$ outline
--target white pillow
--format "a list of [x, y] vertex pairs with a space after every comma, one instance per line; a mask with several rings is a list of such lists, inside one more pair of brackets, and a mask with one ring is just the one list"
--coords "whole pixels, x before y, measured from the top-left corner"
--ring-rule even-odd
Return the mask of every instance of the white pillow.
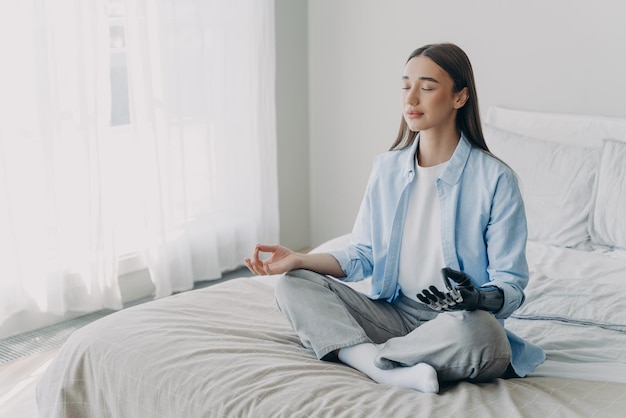
[[488, 111], [485, 122], [501, 129], [540, 139], [587, 147], [601, 147], [603, 138], [614, 138], [626, 141], [626, 118], [621, 118], [560, 113], [537, 112], [515, 109], [510, 109], [498, 106], [491, 106]]
[[586, 148], [566, 145], [525, 136], [499, 129], [485, 123], [483, 129], [487, 144], [491, 151], [509, 165], [517, 174], [524, 199], [529, 231], [529, 239], [547, 244], [575, 248], [586, 248], [589, 241], [589, 227], [593, 198], [593, 189], [597, 173], [599, 150], [594, 148]]
[[592, 228], [592, 239], [594, 243], [613, 247], [626, 248], [626, 143], [614, 140], [605, 140], [603, 144], [597, 186]]
[[331, 239], [313, 248], [310, 252], [313, 253], [322, 253], [331, 251], [339, 249], [346, 247], [350, 244], [350, 240], [351, 234], [347, 233]]

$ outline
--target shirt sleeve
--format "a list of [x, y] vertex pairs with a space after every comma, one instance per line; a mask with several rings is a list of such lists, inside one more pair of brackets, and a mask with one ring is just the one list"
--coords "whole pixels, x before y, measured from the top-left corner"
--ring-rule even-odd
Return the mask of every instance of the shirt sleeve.
[[491, 211], [485, 237], [487, 244], [488, 266], [487, 271], [491, 280], [483, 285], [485, 286], [495, 285], [504, 291], [504, 306], [494, 315], [500, 319], [507, 318], [522, 305], [525, 299], [524, 290], [528, 282], [528, 267], [526, 257], [527, 227], [524, 205], [515, 174], [511, 170], [501, 175], [497, 183], [493, 197]]

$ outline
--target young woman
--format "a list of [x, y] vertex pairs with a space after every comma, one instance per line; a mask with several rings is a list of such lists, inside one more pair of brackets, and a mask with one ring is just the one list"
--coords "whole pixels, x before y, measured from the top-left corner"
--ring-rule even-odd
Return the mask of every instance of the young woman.
[[[482, 133], [472, 67], [465, 53], [454, 44], [433, 44], [419, 48], [410, 55], [401, 78], [403, 115], [397, 139], [389, 151], [376, 158], [348, 247], [327, 253], [309, 254], [298, 253], [278, 245], [257, 245], [246, 266], [257, 275], [285, 273], [276, 289], [277, 302], [304, 345], [314, 351], [319, 359], [340, 361], [364, 373], [376, 382], [410, 388], [424, 392], [438, 392], [440, 383], [459, 380], [484, 381], [500, 377], [525, 376], [546, 358], [541, 349], [523, 340], [504, 328], [504, 322], [523, 302], [528, 273], [525, 251], [527, 234], [525, 213], [515, 174], [502, 162], [490, 154]], [[371, 277], [371, 292], [366, 296], [328, 276], [345, 281], [356, 281]], [[270, 253], [264, 260], [259, 253]]]

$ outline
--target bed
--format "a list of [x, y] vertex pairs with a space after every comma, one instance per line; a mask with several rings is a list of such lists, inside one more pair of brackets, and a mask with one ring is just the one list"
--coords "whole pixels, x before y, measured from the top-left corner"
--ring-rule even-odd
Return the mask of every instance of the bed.
[[[526, 203], [529, 225], [528, 257], [531, 275], [525, 304], [506, 322], [506, 327], [546, 350], [547, 358], [528, 378], [502, 379], [480, 384], [460, 382], [443, 386], [439, 394], [428, 394], [377, 384], [359, 372], [339, 363], [321, 362], [301, 344], [275, 305], [273, 292], [276, 276], [244, 277], [132, 307], [102, 318], [72, 334], [37, 386], [37, 401], [41, 417], [425, 417], [448, 416], [504, 417], [623, 417], [626, 405], [626, 210], [626, 120], [587, 116], [539, 113], [493, 106], [486, 117], [485, 134], [490, 148], [517, 171]], [[350, 235], [342, 235], [314, 249], [321, 252], [347, 244]], [[367, 281], [351, 285], [367, 293]]]

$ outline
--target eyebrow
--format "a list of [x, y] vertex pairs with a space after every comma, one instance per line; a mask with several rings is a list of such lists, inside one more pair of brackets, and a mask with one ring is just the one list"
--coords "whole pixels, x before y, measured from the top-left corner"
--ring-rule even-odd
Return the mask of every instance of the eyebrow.
[[[431, 77], [419, 77], [418, 80], [428, 81], [438, 83], [440, 82], [436, 79]], [[409, 77], [405, 75], [400, 78], [403, 80], [408, 80], [409, 78]]]

